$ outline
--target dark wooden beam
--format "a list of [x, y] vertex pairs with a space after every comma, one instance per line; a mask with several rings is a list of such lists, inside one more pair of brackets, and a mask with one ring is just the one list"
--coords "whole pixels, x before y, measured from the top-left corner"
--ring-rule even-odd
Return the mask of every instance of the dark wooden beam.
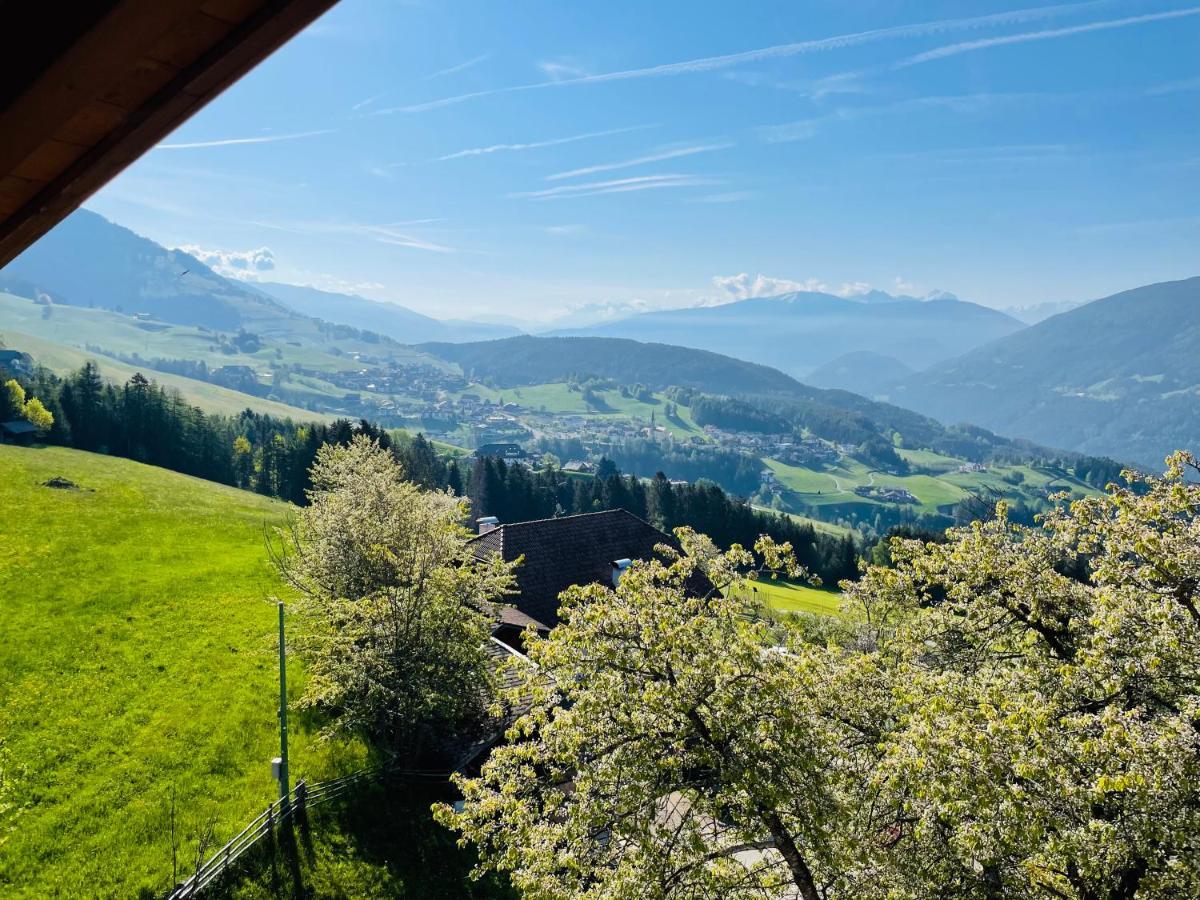
[[[0, 211], [0, 267], [10, 261], [116, 175], [335, 3], [331, 0], [123, 0], [74, 43], [0, 113]], [[13, 197], [21, 205], [5, 212], [3, 197]], [[138, 84], [150, 84], [149, 94], [137, 98]], [[23, 192], [45, 181], [32, 197], [21, 199]], [[70, 5], [61, 6], [64, 15], [69, 15]], [[187, 63], [179, 57], [191, 53]]]

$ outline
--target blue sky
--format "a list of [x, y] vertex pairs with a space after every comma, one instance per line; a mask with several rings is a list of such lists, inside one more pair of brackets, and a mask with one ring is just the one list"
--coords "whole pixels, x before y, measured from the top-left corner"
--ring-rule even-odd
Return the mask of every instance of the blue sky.
[[1086, 2], [1037, 7], [991, 2], [553, 2], [344, 1], [91, 199], [89, 207], [169, 246], [191, 246], [227, 271], [356, 292], [444, 317], [489, 315], [544, 318], [591, 304], [653, 308], [715, 302], [803, 285], [850, 293], [870, 287], [921, 294], [940, 288], [994, 307], [1089, 299], [1139, 284], [1200, 274], [1200, 6], [1171, 2]]

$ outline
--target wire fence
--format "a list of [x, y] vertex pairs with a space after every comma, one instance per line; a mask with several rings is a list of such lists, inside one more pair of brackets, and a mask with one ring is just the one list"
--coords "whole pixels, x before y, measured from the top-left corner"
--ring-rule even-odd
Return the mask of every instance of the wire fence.
[[205, 889], [231, 868], [238, 859], [281, 826], [296, 817], [303, 816], [307, 809], [332, 800], [350, 792], [356, 786], [385, 777], [392, 777], [415, 781], [445, 782], [453, 773], [447, 771], [401, 768], [393, 764], [384, 764], [364, 769], [338, 778], [309, 784], [304, 780], [299, 781], [286, 797], [281, 797], [272, 803], [237, 835], [203, 862], [190, 877], [174, 886], [166, 896], [166, 900], [186, 900], [200, 896]]

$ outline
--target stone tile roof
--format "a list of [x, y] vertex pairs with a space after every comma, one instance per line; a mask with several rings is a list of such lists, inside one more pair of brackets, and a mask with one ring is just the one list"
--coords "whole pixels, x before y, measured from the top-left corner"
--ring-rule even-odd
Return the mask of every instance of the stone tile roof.
[[[528, 693], [519, 696], [515, 703], [509, 698], [499, 719], [489, 721], [481, 733], [456, 735], [443, 749], [444, 754], [454, 761], [452, 771], [465, 771], [475, 763], [498, 741], [502, 739], [508, 728], [531, 708], [532, 698]], [[536, 668], [532, 662], [521, 653], [493, 636], [484, 644], [483, 649], [498, 692], [510, 691], [523, 685], [521, 667]]]
[[569, 586], [596, 583], [611, 584], [612, 562], [621, 559], [648, 559], [654, 557], [654, 549], [658, 544], [678, 545], [675, 539], [625, 510], [599, 512], [501, 525], [471, 541], [472, 550], [479, 559], [496, 553], [508, 562], [524, 555], [525, 561], [516, 571], [519, 595], [510, 600], [519, 612], [549, 627], [558, 623], [559, 594]]

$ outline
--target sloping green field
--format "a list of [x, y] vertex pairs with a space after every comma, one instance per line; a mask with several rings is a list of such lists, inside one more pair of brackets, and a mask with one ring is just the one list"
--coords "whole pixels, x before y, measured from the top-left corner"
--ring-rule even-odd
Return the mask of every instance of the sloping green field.
[[[277, 752], [276, 609], [268, 599], [281, 588], [265, 557], [263, 528], [286, 515], [286, 504], [127, 460], [65, 449], [0, 447], [0, 729], [18, 813], [0, 823], [0, 897], [135, 896], [141, 891], [160, 892], [171, 883], [170, 804], [175, 792], [181, 866], [193, 866], [198, 836], [209, 822], [218, 847], [275, 796], [269, 761]], [[331, 766], [302, 726], [293, 729], [293, 773], [322, 773]], [[77, 483], [83, 490], [54, 489], [41, 484], [56, 475]]]
[[754, 599], [763, 603], [776, 612], [802, 612], [826, 615], [840, 615], [842, 598], [841, 592], [833, 588], [817, 587], [778, 580], [761, 579], [749, 583], [746, 588]]
[[[1095, 489], [1063, 472], [1053, 472], [1025, 465], [1013, 466], [994, 465], [977, 472], [958, 472], [965, 462], [927, 451], [902, 450], [901, 454], [914, 465], [926, 467], [937, 474], [896, 475], [874, 470], [855, 458], [843, 457], [837, 465], [818, 469], [788, 465], [773, 459], [764, 460], [777, 479], [791, 494], [785, 495], [785, 500], [796, 500], [809, 508], [855, 503], [865, 507], [882, 504], [878, 500], [853, 494], [854, 488], [862, 486], [905, 489], [918, 500], [911, 508], [918, 513], [933, 513], [959, 502], [972, 494], [988, 494], [994, 492], [1011, 500], [1024, 502], [1034, 506], [1043, 505], [1045, 493], [1067, 490], [1075, 497], [1098, 493]], [[1017, 481], [1006, 481], [1006, 477], [1020, 477]]]
[[260, 413], [300, 421], [332, 421], [332, 416], [237, 391], [218, 385], [174, 374], [133, 366], [104, 355], [85, 351], [20, 332], [5, 330], [2, 335], [10, 348], [30, 353], [37, 363], [62, 375], [78, 370], [88, 359], [96, 363], [104, 379], [121, 385], [137, 372], [169, 389], [178, 390], [187, 402], [209, 413], [234, 415], [248, 408]]
[[648, 424], [653, 413], [657, 425], [665, 428], [677, 437], [704, 436], [704, 431], [692, 420], [690, 408], [676, 404], [678, 420], [668, 419], [666, 415], [667, 400], [662, 393], [653, 394], [649, 403], [630, 396], [622, 396], [618, 390], [595, 391], [596, 396], [604, 406], [595, 409], [586, 403], [580, 390], [574, 390], [564, 381], [543, 384], [497, 389], [474, 383], [465, 392], [493, 402], [510, 401], [535, 412], [558, 415], [585, 415], [591, 417], [605, 417], [638, 419]]
[[389, 342], [384, 349], [379, 343], [346, 338], [337, 339], [321, 333], [315, 319], [285, 316], [278, 322], [267, 322], [260, 350], [227, 355], [219, 348], [219, 334], [203, 327], [154, 321], [140, 321], [129, 315], [107, 310], [64, 305], [42, 306], [28, 299], [0, 292], [0, 332], [17, 331], [81, 350], [93, 345], [118, 355], [137, 354], [146, 359], [158, 357], [205, 361], [211, 368], [229, 364], [246, 364], [265, 369], [268, 365], [298, 363], [317, 370], [336, 371], [356, 366], [347, 353], [358, 352], [374, 355], [382, 353], [398, 361], [420, 362], [440, 368], [446, 364], [418, 351]]

